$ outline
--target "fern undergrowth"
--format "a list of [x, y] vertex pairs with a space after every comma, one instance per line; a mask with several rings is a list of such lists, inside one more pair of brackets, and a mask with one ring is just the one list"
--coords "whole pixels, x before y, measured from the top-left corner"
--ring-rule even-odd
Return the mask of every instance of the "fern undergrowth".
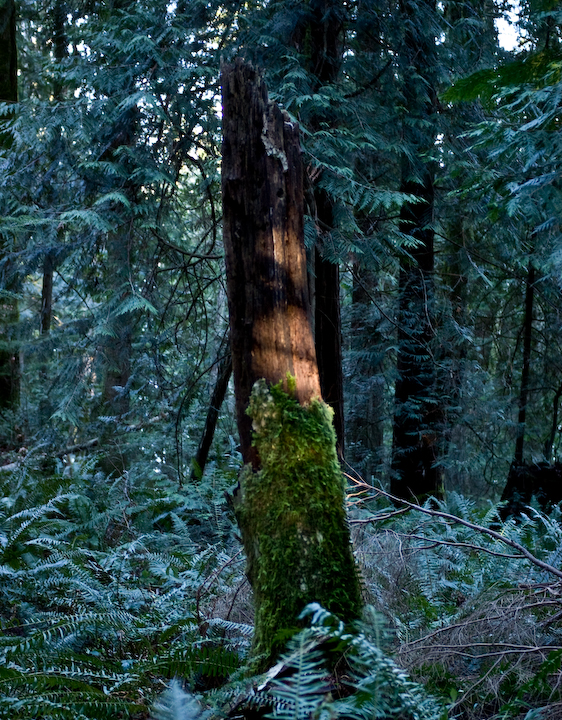
[[[243, 559], [220, 483], [199, 483], [184, 490], [162, 476], [157, 482], [141, 473], [110, 480], [99, 475], [93, 462], [84, 462], [72, 476], [59, 473], [49, 476], [30, 462], [0, 476], [0, 718], [28, 720], [122, 718], [164, 720], [265, 717], [276, 720], [397, 718], [431, 720], [448, 715], [468, 720], [519, 717], [541, 710], [542, 718], [556, 718], [562, 706], [560, 694], [562, 653], [560, 583], [547, 567], [561, 568], [562, 524], [557, 508], [548, 516], [531, 507], [524, 518], [500, 524], [495, 509], [484, 510], [453, 492], [446, 501], [425, 506], [482, 527], [499, 527], [499, 540], [444, 517], [411, 510], [398, 515], [387, 501], [373, 498], [357, 505], [351, 514], [356, 554], [361, 566], [366, 599], [374, 608], [358, 626], [350, 626], [316, 606], [309, 606], [310, 626], [292, 638], [277, 666], [265, 677], [248, 679], [246, 665], [252, 632], [252, 613]], [[521, 545], [547, 566], [541, 568], [504, 543], [501, 536]]]
[[173, 676], [188, 678], [193, 686], [207, 687], [222, 681], [237, 668], [250, 642], [251, 626], [228, 615], [228, 601], [244, 582], [237, 544], [227, 527], [218, 528], [211, 519], [204, 529], [203, 501], [194, 491], [184, 492], [160, 479], [157, 486], [139, 477], [107, 482], [85, 469], [81, 476], [70, 479], [58, 476], [38, 482], [32, 471], [21, 469], [20, 474], [3, 477], [0, 509], [0, 718], [87, 718], [146, 717], [153, 698]]
[[[465, 718], [518, 717], [541, 708], [542, 717], [558, 717], [560, 710], [560, 663], [562, 652], [560, 578], [526, 558], [503, 539], [527, 549], [537, 559], [559, 571], [562, 542], [561, 512], [555, 508], [549, 516], [530, 506], [525, 516], [500, 523], [495, 506], [484, 510], [465, 497], [451, 492], [446, 501], [429, 500], [425, 507], [438, 511], [432, 516], [414, 510], [397, 516], [393, 506], [372, 500], [355, 510], [353, 519], [356, 547], [370, 599], [395, 631], [394, 649], [400, 665], [444, 700], [451, 715]], [[495, 539], [477, 528], [495, 528], [501, 536]], [[467, 527], [442, 515], [465, 520], [475, 527]]]

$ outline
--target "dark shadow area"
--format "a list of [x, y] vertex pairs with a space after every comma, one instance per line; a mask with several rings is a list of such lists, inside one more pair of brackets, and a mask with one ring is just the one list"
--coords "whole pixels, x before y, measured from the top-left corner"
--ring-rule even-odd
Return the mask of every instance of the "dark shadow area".
[[556, 504], [562, 501], [562, 463], [551, 464], [544, 462], [530, 464], [513, 462], [510, 467], [507, 482], [500, 500], [506, 504], [500, 509], [499, 514], [504, 521], [511, 516], [517, 517], [526, 512], [526, 508], [531, 502], [534, 496], [541, 510], [547, 512]]

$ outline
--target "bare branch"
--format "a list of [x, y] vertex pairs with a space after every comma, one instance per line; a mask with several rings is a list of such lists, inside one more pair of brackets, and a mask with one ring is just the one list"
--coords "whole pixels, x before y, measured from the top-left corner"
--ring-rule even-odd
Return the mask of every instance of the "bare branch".
[[423, 507], [397, 497], [381, 489], [367, 483], [364, 480], [358, 481], [347, 473], [343, 474], [355, 484], [370, 490], [372, 492], [385, 497], [395, 503], [400, 504], [429, 516], [441, 518], [455, 524], [459, 524], [480, 533], [492, 538], [516, 550], [526, 559], [534, 565], [559, 578], [562, 579], [562, 571], [555, 567], [539, 559], [519, 543], [507, 537], [496, 531], [463, 519], [457, 516], [444, 512]]

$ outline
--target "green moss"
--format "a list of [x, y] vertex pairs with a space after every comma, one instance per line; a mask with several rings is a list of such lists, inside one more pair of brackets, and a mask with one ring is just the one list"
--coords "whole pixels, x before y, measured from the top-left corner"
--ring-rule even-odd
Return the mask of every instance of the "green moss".
[[351, 549], [344, 505], [344, 483], [337, 456], [331, 409], [325, 403], [316, 400], [304, 407], [282, 389], [281, 384], [269, 388], [263, 380], [255, 384], [247, 412], [253, 419], [254, 443], [259, 453], [261, 468], [258, 473], [246, 466], [240, 479], [242, 492], [238, 513], [247, 552], [249, 576], [253, 586], [256, 606], [255, 652], [263, 658], [265, 666], [281, 648], [283, 631], [297, 627], [297, 618], [307, 603], [315, 601], [345, 620], [357, 617], [361, 608], [360, 587]]

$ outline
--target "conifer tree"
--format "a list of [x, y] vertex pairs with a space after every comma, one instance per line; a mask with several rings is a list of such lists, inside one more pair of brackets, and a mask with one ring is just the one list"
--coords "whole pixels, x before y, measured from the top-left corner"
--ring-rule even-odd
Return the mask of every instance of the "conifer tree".
[[442, 428], [441, 410], [436, 393], [436, 369], [434, 361], [435, 286], [434, 224], [435, 220], [435, 163], [432, 156], [438, 129], [437, 102], [438, 62], [436, 43], [437, 23], [437, 7], [432, 0], [413, 1], [405, 0], [400, 5], [399, 17], [403, 28], [403, 36], [399, 53], [404, 111], [402, 133], [405, 150], [402, 156], [400, 189], [403, 193], [417, 197], [415, 202], [405, 202], [401, 212], [401, 231], [413, 239], [404, 249], [400, 258], [397, 372], [394, 415], [391, 492], [401, 498], [440, 494], [442, 483], [438, 462]]

